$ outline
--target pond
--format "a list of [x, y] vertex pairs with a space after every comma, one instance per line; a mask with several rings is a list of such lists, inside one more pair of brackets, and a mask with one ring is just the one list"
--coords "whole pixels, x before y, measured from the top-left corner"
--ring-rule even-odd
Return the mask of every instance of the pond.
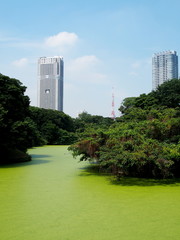
[[66, 146], [46, 146], [30, 149], [29, 152], [32, 156], [32, 162], [0, 167], [0, 239], [5, 240], [114, 240], [179, 240], [180, 232], [180, 181], [176, 180], [164, 181], [136, 179], [121, 179], [119, 183], [111, 181], [110, 177], [96, 173], [90, 170], [87, 162], [79, 163], [77, 159], [73, 159]]

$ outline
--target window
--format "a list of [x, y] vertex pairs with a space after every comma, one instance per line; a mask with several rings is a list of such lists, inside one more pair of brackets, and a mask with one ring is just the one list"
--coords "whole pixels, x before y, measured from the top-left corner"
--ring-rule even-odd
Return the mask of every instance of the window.
[[46, 89], [45, 92], [47, 94], [51, 93], [50, 92], [50, 89]]

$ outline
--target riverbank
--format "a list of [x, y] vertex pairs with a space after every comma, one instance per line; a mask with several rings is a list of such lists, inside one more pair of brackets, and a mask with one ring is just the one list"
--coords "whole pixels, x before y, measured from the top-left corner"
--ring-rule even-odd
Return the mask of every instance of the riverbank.
[[17, 149], [4, 149], [6, 150], [2, 150], [1, 153], [0, 165], [3, 164], [1, 165], [21, 163], [31, 161], [31, 156], [28, 154], [21, 151]]
[[77, 159], [73, 159], [66, 146], [48, 146], [44, 147], [34, 148], [28, 151], [32, 157], [32, 161], [18, 164], [1, 167], [0, 172], [1, 179], [0, 184], [1, 194], [0, 205], [1, 203], [0, 214], [1, 238], [4, 240], [29, 240], [33, 239], [44, 240], [60, 239], [65, 240], [107, 240], [111, 239], [116, 240], [167, 240], [171, 239], [175, 240], [179, 240], [180, 232], [179, 226], [180, 212], [178, 211], [180, 200], [180, 184], [178, 180], [173, 182], [164, 182], [156, 180], [130, 179], [124, 179], [119, 183], [111, 182], [108, 176], [102, 176], [88, 169], [89, 164], [86, 162], [79, 163]]

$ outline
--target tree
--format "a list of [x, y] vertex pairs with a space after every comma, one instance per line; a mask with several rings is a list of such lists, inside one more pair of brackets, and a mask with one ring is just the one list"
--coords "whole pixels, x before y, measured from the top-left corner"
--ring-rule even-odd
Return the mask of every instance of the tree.
[[122, 102], [120, 107], [119, 110], [122, 114], [126, 113], [128, 110], [129, 109], [133, 107], [134, 107], [135, 103], [135, 101], [136, 97], [127, 97], [129, 98], [125, 98]]
[[172, 80], [165, 82], [161, 85], [158, 87], [156, 91], [152, 92], [152, 96], [156, 98], [159, 104], [159, 105], [168, 107], [169, 108], [173, 108], [180, 107], [180, 80], [178, 79], [172, 79]]
[[100, 116], [101, 115], [92, 115], [88, 113], [85, 111], [81, 113], [80, 113], [76, 119], [76, 121], [82, 123], [87, 124], [91, 124], [109, 126], [113, 124], [114, 122], [114, 120], [112, 118]]
[[56, 110], [39, 108], [35, 107], [30, 107], [30, 117], [36, 126], [37, 129], [41, 137], [46, 143], [47, 144], [72, 144], [76, 139], [76, 137], [74, 131], [74, 122], [72, 118], [64, 113]]
[[135, 107], [139, 107], [143, 109], [147, 109], [164, 107], [171, 108], [175, 108], [180, 106], [180, 80], [178, 79], [173, 79], [166, 82], [165, 82], [158, 87], [157, 90], [153, 91], [148, 94], [141, 94], [139, 97], [135, 98], [135, 102], [134, 105]]
[[[142, 94], [138, 97], [126, 98], [122, 103], [119, 110], [124, 114], [114, 122], [110, 127], [105, 129], [101, 128], [99, 124], [94, 128], [91, 128], [90, 122], [81, 135], [80, 141], [69, 147], [69, 150], [72, 151], [74, 157], [79, 156], [81, 161], [86, 160], [96, 159], [99, 169], [113, 174], [119, 177], [120, 173], [126, 176], [163, 178], [172, 177], [180, 177], [180, 109], [179, 105], [180, 101], [180, 80], [175, 79], [165, 83], [158, 87], [158, 89], [148, 94]], [[89, 122], [92, 121], [89, 115], [83, 114], [84, 118]]]
[[[29, 144], [25, 140], [27, 136], [26, 131], [19, 126], [26, 125], [25, 120], [29, 113], [29, 97], [24, 95], [26, 88], [19, 80], [0, 74], [0, 131], [0, 150], [5, 156], [3, 159], [12, 158], [14, 157], [9, 155], [10, 150], [18, 151], [19, 150], [26, 152], [27, 148]], [[20, 133], [23, 137], [20, 146], [18, 139]], [[16, 130], [20, 127], [22, 130]], [[28, 159], [27, 155], [26, 156]]]
[[153, 92], [152, 92], [148, 94], [142, 94], [138, 97], [135, 99], [134, 106], [137, 107], [144, 109], [149, 109], [157, 107], [158, 103], [158, 99], [154, 96]]

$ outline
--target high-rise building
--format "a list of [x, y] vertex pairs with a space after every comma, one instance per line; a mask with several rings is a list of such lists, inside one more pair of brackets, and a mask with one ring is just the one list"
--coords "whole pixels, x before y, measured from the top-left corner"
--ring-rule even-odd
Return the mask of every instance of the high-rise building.
[[166, 51], [164, 52], [156, 53], [153, 55], [152, 62], [152, 74], [153, 90], [156, 90], [158, 86], [165, 82], [166, 81], [176, 78], [178, 78], [178, 57], [176, 51]]
[[38, 63], [38, 105], [40, 108], [51, 109], [62, 111], [63, 111], [63, 77], [64, 65], [63, 58], [58, 56], [59, 57], [43, 57], [39, 58]]

